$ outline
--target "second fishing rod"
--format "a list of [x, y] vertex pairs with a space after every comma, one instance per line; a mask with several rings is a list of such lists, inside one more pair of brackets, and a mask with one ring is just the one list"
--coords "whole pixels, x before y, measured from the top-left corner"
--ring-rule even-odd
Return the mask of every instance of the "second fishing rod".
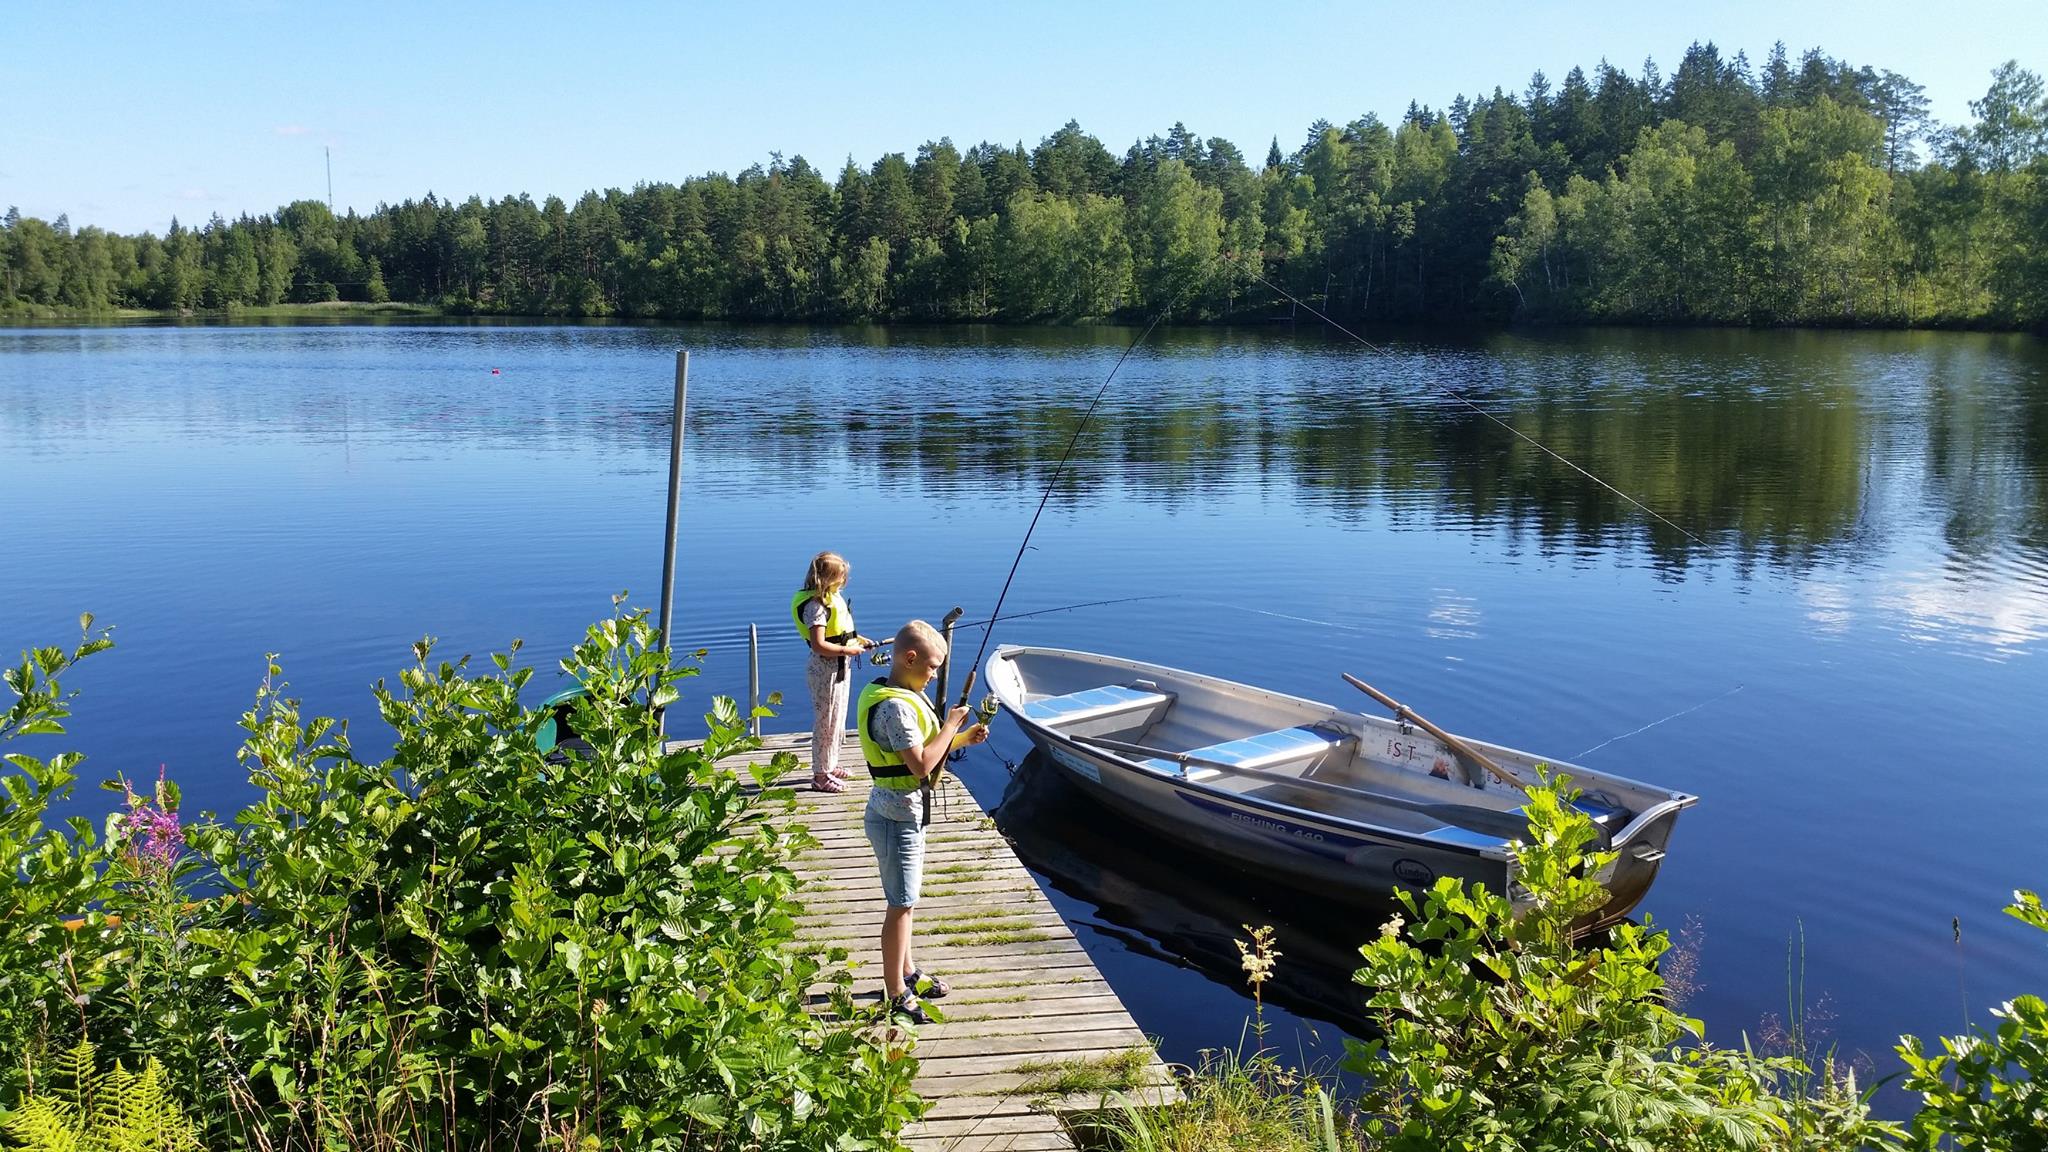
[[[968, 665], [955, 707], [967, 707], [995, 624], [1003, 620], [1002, 608], [1033, 534], [1076, 448], [1113, 380], [1135, 350], [1145, 342], [1171, 309], [1170, 304], [1159, 310], [1141, 332], [1123, 351], [1107, 373], [1069, 439], [1048, 481], [1019, 545], [994, 606], [986, 620], [981, 643], [972, 662]], [[944, 767], [921, 783], [922, 818], [925, 825], [930, 825], [933, 796]], [[944, 619], [943, 630], [949, 634], [964, 611], [956, 607]], [[993, 719], [993, 708], [978, 709], [983, 724]], [[943, 712], [946, 706], [943, 690], [937, 708]], [[946, 662], [952, 663], [950, 650]]]

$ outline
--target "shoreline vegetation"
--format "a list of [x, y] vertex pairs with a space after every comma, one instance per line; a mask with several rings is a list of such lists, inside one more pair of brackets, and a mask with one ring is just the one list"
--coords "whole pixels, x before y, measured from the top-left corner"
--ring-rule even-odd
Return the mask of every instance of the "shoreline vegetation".
[[357, 754], [343, 724], [302, 714], [273, 657], [241, 722], [247, 738], [238, 755], [258, 798], [234, 813], [188, 813], [173, 780], [108, 782], [126, 803], [97, 828], [71, 802], [81, 757], [35, 747], [63, 734], [72, 699], [60, 679], [113, 642], [85, 616], [77, 645], [31, 649], [0, 673], [0, 1062], [0, 1147], [30, 1152], [116, 1147], [135, 1152], [393, 1152], [436, 1147], [581, 1152], [620, 1147], [678, 1151], [884, 1149], [923, 1106], [910, 1089], [918, 1061], [851, 998], [844, 951], [797, 947], [795, 854], [813, 841], [766, 818], [788, 793], [767, 787], [795, 758], [763, 754], [733, 700], [712, 699], [701, 746], [669, 748], [659, 717], [698, 666], [671, 663], [644, 611], [618, 611], [591, 626], [558, 668], [583, 690], [569, 718], [576, 741], [540, 741], [555, 712], [519, 703], [535, 669], [512, 664], [517, 648], [482, 661], [440, 659], [423, 639], [395, 681], [372, 689], [392, 747], [382, 760]]
[[[1088, 1125], [1091, 1147], [1116, 1152], [1532, 1152], [1604, 1148], [1656, 1149], [1660, 1152], [2038, 1152], [2048, 1145], [2048, 1002], [2027, 994], [1990, 1009], [1994, 1026], [1931, 1044], [1901, 1035], [1891, 1070], [1842, 1057], [1811, 1028], [1800, 985], [1788, 987], [1790, 1017], [1733, 1046], [1709, 1041], [1702, 1022], [1682, 1014], [1691, 959], [1647, 919], [1590, 935], [1576, 927], [1608, 897], [1595, 877], [1612, 864], [1567, 777], [1546, 778], [1530, 792], [1528, 836], [1516, 845], [1514, 882], [1524, 907], [1480, 885], [1443, 877], [1425, 892], [1396, 891], [1399, 909], [1359, 951], [1362, 963], [1352, 976], [1372, 1022], [1372, 1039], [1347, 1039], [1342, 1069], [1357, 1079], [1350, 1093], [1335, 1076], [1292, 1066], [1266, 1044], [1261, 988], [1281, 961], [1269, 929], [1247, 926], [1238, 946], [1255, 1007], [1238, 1048], [1207, 1051], [1198, 1067], [1177, 1069], [1184, 1098], [1164, 1107], [1140, 1107], [1109, 1089]], [[1891, 1079], [1918, 1101], [1905, 1121], [1880, 1120], [1870, 1109], [1878, 1086]], [[2048, 934], [2048, 907], [2031, 891], [2017, 891], [2006, 913]]]
[[0, 221], [0, 317], [67, 319], [123, 314], [238, 317], [375, 316], [392, 304], [424, 309], [396, 314], [796, 322], [1055, 323], [1089, 320], [1260, 321], [1298, 314], [1290, 295], [1347, 323], [1526, 323], [2041, 329], [2048, 326], [2048, 98], [2040, 76], [2011, 61], [1996, 70], [1966, 125], [1932, 123], [1921, 86], [1892, 71], [1777, 47], [1761, 65], [1695, 42], [1668, 77], [1652, 59], [1633, 74], [1605, 63], [1431, 108], [1413, 103], [1398, 120], [1316, 121], [1291, 150], [1275, 138], [1258, 161], [1224, 138], [1202, 138], [1179, 123], [1116, 154], [1072, 121], [1033, 146], [937, 141], [827, 173], [782, 153], [743, 171], [560, 197], [423, 198], [338, 216], [319, 201], [133, 236], [8, 213]]
[[[842, 949], [819, 956], [797, 944], [801, 893], [791, 854], [815, 842], [763, 818], [795, 757], [783, 751], [764, 764], [735, 703], [715, 697], [701, 747], [670, 749], [659, 718], [697, 666], [672, 666], [645, 614], [616, 605], [558, 665], [582, 687], [566, 743], [540, 742], [554, 711], [523, 707], [516, 644], [479, 673], [419, 642], [396, 684], [372, 689], [393, 745], [384, 761], [359, 760], [342, 726], [302, 715], [273, 657], [243, 723], [242, 761], [261, 797], [230, 818], [184, 815], [175, 782], [108, 781], [126, 802], [99, 830], [65, 809], [78, 780], [79, 754], [28, 755], [29, 740], [62, 736], [72, 700], [60, 678], [113, 643], [86, 615], [76, 646], [34, 648], [4, 670], [0, 779], [0, 1139], [26, 1152], [113, 1146], [137, 1152], [377, 1152], [434, 1147], [885, 1152], [928, 1104], [915, 1093], [915, 1043], [854, 1004]], [[1608, 900], [1598, 876], [1613, 864], [1565, 777], [1529, 789], [1527, 837], [1515, 846], [1515, 899], [1447, 876], [1423, 892], [1397, 891], [1399, 910], [1360, 951], [1354, 979], [1375, 1029], [1346, 1047], [1355, 1089], [1287, 1065], [1265, 1047], [1261, 989], [1283, 959], [1263, 927], [1238, 946], [1255, 1004], [1244, 1043], [1183, 1075], [1184, 1103], [1143, 1109], [1120, 1097], [1143, 1053], [1036, 1065], [1028, 1091], [1102, 1093], [1103, 1109], [1081, 1119], [1093, 1146], [1128, 1152], [1526, 1152], [1649, 1147], [1666, 1152], [2038, 1152], [2048, 1118], [2048, 1002], [2027, 994], [1990, 1009], [1993, 1026], [1929, 1044], [1905, 1035], [1895, 1049], [1916, 1111], [1900, 1123], [1872, 1116], [1870, 1079], [1806, 1032], [1803, 1003], [1765, 1048], [1716, 1046], [1682, 1010], [1683, 980], [1668, 934], [1645, 921], [1587, 936], [1576, 927]], [[2022, 890], [2007, 912], [2048, 933], [2048, 907]]]
[[[331, 321], [345, 326], [390, 320], [528, 322], [537, 325], [653, 325], [713, 322], [743, 326], [825, 325], [984, 326], [1023, 328], [1139, 327], [1144, 319], [1122, 315], [1011, 320], [996, 316], [935, 321], [923, 319], [859, 320], [824, 316], [805, 318], [619, 316], [568, 316], [559, 314], [486, 312], [419, 303], [389, 302], [381, 304], [342, 300], [322, 302], [232, 306], [218, 310], [125, 308], [89, 311], [56, 309], [0, 314], [0, 328], [64, 328], [112, 325], [230, 326], [247, 321]], [[1569, 319], [1554, 317], [1416, 318], [1390, 323], [1403, 330], [1528, 331], [1616, 328], [1629, 329], [1872, 332], [1947, 332], [2048, 336], [2048, 324], [2013, 325], [1984, 319], [1949, 318], [1911, 323], [1874, 318], [1830, 322], [1816, 319], [1782, 323], [1719, 320]], [[1322, 322], [1305, 312], [1296, 317], [1280, 314], [1161, 322], [1167, 328], [1267, 327], [1320, 327]]]
[[0, 325], [67, 324], [98, 321], [186, 321], [205, 322], [246, 319], [352, 319], [394, 317], [438, 318], [457, 315], [437, 305], [399, 302], [377, 303], [338, 300], [319, 302], [231, 305], [215, 310], [195, 310], [122, 307], [97, 310], [34, 307], [0, 315]]

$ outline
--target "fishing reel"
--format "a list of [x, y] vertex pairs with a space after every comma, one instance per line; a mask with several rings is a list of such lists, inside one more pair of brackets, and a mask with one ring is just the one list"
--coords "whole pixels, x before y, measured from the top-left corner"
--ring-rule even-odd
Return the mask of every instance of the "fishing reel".
[[855, 633], [852, 639], [868, 645], [855, 660], [864, 659], [873, 667], [887, 667], [891, 662], [889, 641], [876, 641]]
[[[974, 705], [972, 710], [975, 721], [979, 724], [985, 726], [991, 723], [1000, 709], [999, 700], [991, 693]], [[959, 762], [965, 759], [968, 749], [963, 747], [950, 750], [948, 759], [953, 762]]]

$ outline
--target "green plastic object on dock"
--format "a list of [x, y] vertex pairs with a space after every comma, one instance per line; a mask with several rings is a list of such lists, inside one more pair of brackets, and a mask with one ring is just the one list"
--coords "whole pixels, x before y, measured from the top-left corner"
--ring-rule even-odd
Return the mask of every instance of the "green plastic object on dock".
[[569, 722], [579, 702], [589, 697], [587, 687], [579, 683], [555, 693], [542, 702], [541, 708], [548, 714], [537, 735], [537, 745], [542, 754], [553, 753], [562, 741], [575, 735]]

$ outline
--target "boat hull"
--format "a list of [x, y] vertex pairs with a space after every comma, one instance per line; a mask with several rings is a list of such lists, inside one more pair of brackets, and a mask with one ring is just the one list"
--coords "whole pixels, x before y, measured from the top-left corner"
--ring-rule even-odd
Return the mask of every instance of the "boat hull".
[[[987, 683], [1030, 741], [1084, 793], [1117, 813], [1224, 862], [1330, 901], [1384, 907], [1394, 890], [1423, 891], [1446, 876], [1519, 898], [1509, 841], [1520, 827], [1521, 790], [1481, 779], [1463, 786], [1430, 767], [1450, 763], [1448, 750], [1391, 721], [1184, 671], [1085, 653], [1004, 647], [989, 660]], [[1587, 802], [1616, 815], [1600, 829], [1610, 861], [1597, 877], [1612, 898], [1585, 921], [1590, 928], [1622, 919], [1645, 897], [1659, 871], [1679, 813], [1697, 798], [1469, 738], [1518, 782], [1533, 783], [1546, 763], [1587, 793]], [[1343, 738], [1292, 775], [1233, 767], [1219, 774], [1217, 762], [1146, 749], [1211, 744], [1201, 753], [1245, 755], [1247, 741], [1212, 745], [1214, 740], [1262, 729], [1287, 729], [1251, 739], [1250, 753], [1277, 765], [1266, 739], [1332, 731]], [[1381, 804], [1379, 817], [1356, 813], [1354, 799]], [[1469, 813], [1418, 820], [1413, 812]]]

